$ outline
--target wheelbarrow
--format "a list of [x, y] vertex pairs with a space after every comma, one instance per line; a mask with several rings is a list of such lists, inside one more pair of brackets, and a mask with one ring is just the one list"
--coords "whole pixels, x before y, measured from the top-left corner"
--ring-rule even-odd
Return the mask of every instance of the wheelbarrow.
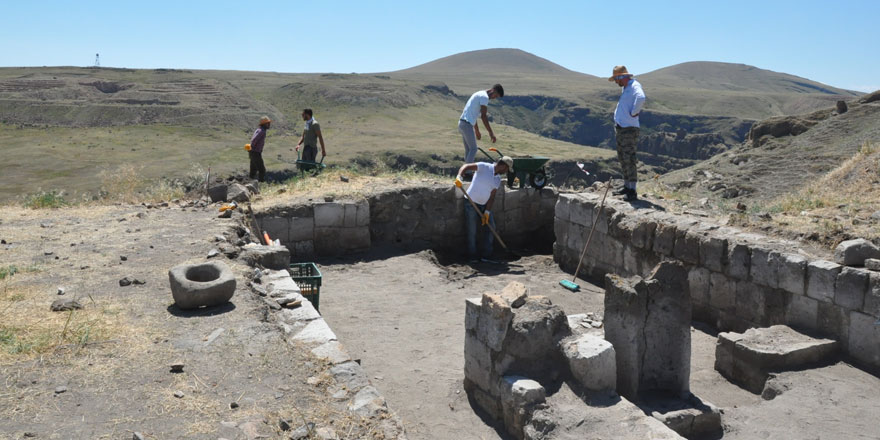
[[[544, 165], [551, 159], [547, 157], [535, 156], [513, 156], [513, 170], [508, 170], [507, 177], [508, 187], [513, 188], [515, 180], [519, 178], [519, 187], [523, 188], [527, 182], [531, 186], [537, 189], [543, 188], [548, 183], [548, 174]], [[499, 159], [504, 155], [499, 150], [493, 147], [488, 149], [498, 154], [498, 157], [493, 157], [481, 148], [478, 149], [493, 162]]]
[[297, 159], [295, 163], [302, 176], [304, 176], [307, 171], [313, 176], [317, 176], [326, 166], [323, 162], [325, 156], [322, 155], [321, 160], [318, 162], [302, 160], [300, 154], [299, 150], [297, 150]]

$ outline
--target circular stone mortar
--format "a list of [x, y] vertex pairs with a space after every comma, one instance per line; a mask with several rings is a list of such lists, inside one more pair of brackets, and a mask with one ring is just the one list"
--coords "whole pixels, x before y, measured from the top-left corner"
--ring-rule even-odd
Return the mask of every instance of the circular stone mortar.
[[233, 273], [229, 267], [220, 261], [198, 264], [185, 264], [176, 266], [169, 271], [169, 277], [172, 295], [178, 308], [183, 309], [193, 309], [205, 306], [213, 306], [223, 304], [229, 301], [233, 295], [236, 287], [236, 281]]

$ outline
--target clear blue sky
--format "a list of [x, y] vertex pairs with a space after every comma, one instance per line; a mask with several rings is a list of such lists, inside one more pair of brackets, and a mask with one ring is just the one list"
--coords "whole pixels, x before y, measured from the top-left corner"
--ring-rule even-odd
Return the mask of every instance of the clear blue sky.
[[0, 66], [90, 66], [99, 52], [103, 67], [224, 69], [292, 72], [378, 72], [402, 69], [459, 52], [498, 47], [519, 48], [580, 72], [605, 76], [615, 64], [624, 64], [636, 74], [687, 61], [716, 61], [742, 63], [804, 77], [839, 87], [864, 91], [880, 89], [880, 34], [877, 30], [880, 0], [826, 1], [632, 1], [483, 1], [479, 2], [365, 1], [246, 2], [242, 1], [12, 1], [4, 1], [0, 31]]

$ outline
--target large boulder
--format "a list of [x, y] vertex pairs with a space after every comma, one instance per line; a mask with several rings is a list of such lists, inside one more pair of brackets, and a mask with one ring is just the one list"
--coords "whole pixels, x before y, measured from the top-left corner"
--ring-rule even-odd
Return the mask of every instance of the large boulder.
[[169, 271], [169, 279], [173, 298], [177, 307], [181, 309], [192, 309], [219, 305], [228, 302], [233, 295], [236, 287], [236, 281], [232, 270], [222, 262], [214, 262], [199, 264], [184, 264], [176, 266]]
[[238, 183], [234, 183], [229, 186], [227, 193], [227, 200], [236, 202], [241, 203], [250, 201], [250, 195], [248, 190], [245, 186]]
[[207, 191], [212, 203], [219, 202], [225, 202], [227, 199], [227, 194], [228, 188], [226, 184], [215, 184], [215, 185], [208, 187]]
[[871, 242], [862, 238], [841, 242], [836, 248], [834, 254], [834, 259], [836, 263], [848, 266], [863, 266], [866, 259], [872, 258], [876, 259], [880, 258], [880, 249]]

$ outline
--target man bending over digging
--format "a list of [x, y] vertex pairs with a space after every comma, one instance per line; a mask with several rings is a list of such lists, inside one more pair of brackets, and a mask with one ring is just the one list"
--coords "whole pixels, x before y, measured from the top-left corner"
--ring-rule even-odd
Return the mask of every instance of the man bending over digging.
[[[467, 163], [461, 166], [454, 183], [457, 187], [463, 191], [462, 176], [464, 172], [475, 172], [473, 179], [464, 197], [474, 203], [465, 203], [464, 207], [467, 238], [467, 248], [469, 259], [473, 262], [479, 261], [490, 262], [488, 258], [492, 252], [494, 237], [490, 231], [483, 231], [482, 259], [478, 260], [476, 237], [477, 217], [479, 217], [481, 225], [494, 229], [495, 221], [490, 211], [497, 191], [501, 184], [501, 175], [505, 175], [513, 166], [513, 159], [508, 156], [503, 156], [494, 164], [485, 162]], [[475, 203], [477, 209], [473, 208]]]

